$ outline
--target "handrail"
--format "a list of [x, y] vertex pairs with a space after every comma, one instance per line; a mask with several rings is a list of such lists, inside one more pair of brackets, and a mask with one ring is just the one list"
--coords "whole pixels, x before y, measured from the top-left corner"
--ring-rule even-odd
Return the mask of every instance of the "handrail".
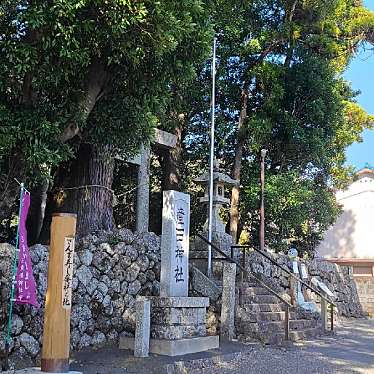
[[248, 271], [237, 261], [225, 253], [219, 248], [209, 241], [204, 237], [198, 233], [197, 236], [209, 245], [226, 259], [231, 262], [236, 264], [242, 272], [246, 274], [247, 276], [252, 277], [259, 283], [268, 291], [286, 305], [285, 316], [285, 340], [288, 341], [289, 339], [289, 324], [290, 316], [289, 309], [293, 306], [275, 291], [268, 286], [260, 279], [252, 273]]
[[205, 237], [198, 233], [197, 236], [208, 244], [210, 244], [212, 248], [222, 255], [223, 256], [229, 261], [236, 264], [240, 269], [243, 272], [252, 277], [271, 293], [284, 303], [289, 307], [292, 307], [292, 304], [291, 304], [287, 301], [275, 291], [267, 285], [258, 277], [244, 268], [240, 263], [231, 257], [229, 256], [219, 248], [212, 243], [208, 241]]
[[265, 253], [260, 250], [256, 248], [251, 247], [247, 245], [233, 245], [235, 246], [231, 246], [231, 248], [250, 248], [254, 250], [262, 255], [279, 268], [287, 273], [292, 277], [298, 281], [313, 292], [315, 293], [330, 304], [336, 307], [336, 304], [333, 302], [328, 298], [323, 295], [317, 290], [313, 287], [311, 286], [300, 278], [294, 275], [289, 269], [285, 268], [279, 264], [273, 259]]

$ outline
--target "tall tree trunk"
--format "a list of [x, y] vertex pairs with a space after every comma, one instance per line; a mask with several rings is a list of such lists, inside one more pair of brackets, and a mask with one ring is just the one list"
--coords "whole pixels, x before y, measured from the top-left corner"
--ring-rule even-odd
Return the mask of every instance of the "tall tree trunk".
[[[242, 160], [243, 148], [245, 143], [244, 126], [245, 121], [247, 117], [248, 93], [248, 84], [249, 83], [245, 82], [243, 88], [241, 98], [241, 111], [239, 116], [238, 127], [238, 139], [235, 150], [235, 154], [234, 163], [232, 171], [232, 178], [240, 182], [240, 176], [241, 172]], [[240, 188], [239, 184], [233, 187], [231, 196], [230, 217], [230, 233], [233, 238], [233, 242], [237, 244], [238, 236], [239, 206], [239, 198]]]
[[286, 58], [284, 64], [284, 66], [289, 68], [291, 64], [292, 59], [295, 45], [294, 28], [292, 23], [296, 7], [298, 0], [294, 0], [290, 5], [289, 9], [286, 12], [285, 18], [288, 23], [289, 29], [290, 29], [289, 34], [289, 46], [286, 54]]
[[171, 149], [163, 150], [162, 155], [162, 173], [163, 171], [162, 189], [163, 191], [168, 190], [174, 190], [181, 191], [181, 180], [180, 176], [181, 170], [180, 170], [182, 155], [182, 126], [177, 126], [175, 133], [177, 140], [175, 148]]
[[31, 197], [30, 208], [27, 221], [28, 241], [29, 245], [33, 245], [39, 242], [39, 239], [43, 224], [45, 212], [46, 203], [47, 199], [47, 194], [49, 183], [47, 179], [41, 182], [35, 187], [31, 191]]
[[[4, 223], [8, 220], [10, 220], [13, 214], [18, 214], [18, 206], [17, 202], [19, 197], [20, 188], [15, 179], [21, 182], [26, 182], [26, 175], [23, 158], [20, 153], [14, 150], [13, 155], [10, 156], [0, 164], [0, 222]], [[0, 232], [0, 240], [11, 241], [15, 236], [11, 228], [9, 223], [6, 228], [3, 226], [4, 232]]]
[[[241, 96], [241, 109], [238, 122], [238, 138], [235, 151], [234, 163], [232, 173], [232, 177], [240, 182], [240, 178], [242, 163], [242, 156], [245, 143], [245, 130], [244, 126], [247, 116], [247, 112], [249, 89], [249, 80], [244, 81]], [[232, 235], [234, 243], [236, 243], [238, 239], [239, 208], [239, 201], [240, 185], [233, 187], [231, 198], [230, 215], [230, 234]], [[250, 64], [247, 68], [247, 75], [256, 65], [261, 64], [266, 57], [279, 45], [285, 40], [282, 38], [276, 40], [262, 51], [259, 57]], [[295, 7], [297, 1], [295, 0]]]
[[64, 170], [66, 173], [66, 178], [60, 185], [62, 190], [55, 197], [58, 212], [68, 212], [77, 214], [77, 233], [81, 236], [99, 230], [111, 230], [114, 226], [113, 209], [112, 204], [113, 198], [112, 187], [114, 167], [115, 161], [109, 146], [98, 147], [82, 142], [76, 158], [70, 164], [69, 170]]

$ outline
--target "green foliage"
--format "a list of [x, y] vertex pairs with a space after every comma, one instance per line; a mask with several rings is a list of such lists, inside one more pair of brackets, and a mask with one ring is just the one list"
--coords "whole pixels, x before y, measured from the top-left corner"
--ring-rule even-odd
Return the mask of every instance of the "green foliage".
[[48, 115], [41, 110], [23, 110], [11, 111], [4, 105], [0, 105], [0, 157], [6, 157], [9, 151], [17, 149], [22, 153], [24, 160], [29, 166], [29, 170], [42, 170], [42, 165], [46, 170], [48, 165], [57, 165], [71, 156], [71, 148], [57, 140], [60, 133], [58, 121], [53, 122], [48, 119]]
[[159, 1], [110, 0], [106, 1], [88, 0], [25, 1], [17, 0], [4, 0], [0, 5], [0, 220], [9, 218], [12, 214], [17, 186], [13, 181], [14, 176], [31, 187], [47, 177], [52, 184], [62, 169], [68, 170], [69, 161], [76, 157], [81, 144], [88, 143], [98, 147], [109, 145], [113, 156], [118, 155], [125, 158], [138, 151], [140, 143], [153, 137], [153, 129], [164, 122], [176, 90], [194, 77], [195, 67], [203, 61], [209, 50], [212, 28], [207, 16], [207, 10], [201, 0]]
[[[314, 248], [322, 238], [323, 233], [334, 221], [340, 211], [334, 196], [334, 191], [312, 179], [300, 177], [297, 172], [291, 171], [267, 176], [266, 178], [265, 197], [266, 235], [266, 246], [277, 251], [287, 250], [291, 244], [297, 247], [300, 253], [307, 252]], [[248, 211], [253, 213], [242, 217], [244, 225], [249, 232], [249, 243], [258, 247], [259, 217], [257, 213], [259, 201], [259, 183], [251, 172], [252, 180], [245, 180], [246, 187], [244, 191], [243, 203]]]
[[[27, 167], [32, 170], [42, 162], [50, 167], [57, 165], [74, 153], [74, 144], [62, 145], [58, 138], [69, 124], [74, 124], [85, 141], [108, 144], [113, 142], [120, 153], [130, 153], [135, 151], [141, 139], [149, 138], [152, 133], [151, 129], [158, 125], [171, 96], [171, 84], [181, 84], [194, 76], [194, 66], [206, 55], [210, 29], [205, 20], [205, 12], [199, 0], [167, 1], [162, 2], [113, 0], [104, 2], [93, 0], [62, 0], [51, 2], [40, 1], [28, 2], [10, 0], [0, 4], [0, 63], [2, 67], [0, 74], [0, 129], [1, 133], [0, 158], [14, 151], [24, 154]], [[99, 83], [98, 91], [94, 92]]]
[[[374, 15], [358, 1], [346, 0], [232, 0], [205, 1], [195, 0], [136, 1], [132, 0], [75, 0], [37, 1], [3, 0], [0, 5], [0, 183], [0, 193], [5, 194], [14, 159], [21, 161], [12, 174], [34, 182], [41, 176], [49, 176], [63, 162], [75, 157], [80, 144], [109, 145], [113, 153], [124, 157], [134, 154], [142, 141], [151, 139], [155, 126], [170, 130], [184, 123], [183, 135], [185, 147], [182, 164], [183, 186], [194, 192], [193, 206], [196, 213], [193, 225], [195, 231], [205, 220], [205, 211], [198, 204], [196, 195], [199, 190], [192, 181], [207, 166], [211, 61], [203, 62], [209, 55], [213, 27], [218, 38], [217, 98], [216, 117], [216, 150], [227, 172], [232, 168], [237, 146], [243, 143], [242, 174], [241, 228], [251, 231], [254, 244], [258, 225], [258, 151], [267, 148], [267, 235], [270, 246], [280, 250], [284, 241], [295, 241], [304, 251], [313, 249], [325, 229], [335, 218], [338, 211], [331, 188], [345, 186], [352, 171], [344, 165], [346, 146], [359, 139], [363, 129], [371, 126], [374, 119], [355, 103], [356, 94], [342, 78], [342, 72], [363, 43], [373, 43]], [[123, 170], [116, 170], [115, 188], [122, 195], [133, 189], [134, 181], [127, 180]], [[125, 219], [123, 206], [114, 208], [119, 224], [129, 224]], [[155, 196], [160, 193], [159, 176], [153, 183]], [[240, 112], [243, 119], [238, 127]], [[162, 173], [156, 166], [157, 176]]]
[[[346, 186], [353, 170], [345, 166], [345, 150], [347, 146], [360, 139], [361, 132], [370, 126], [374, 119], [355, 103], [356, 94], [342, 77], [342, 73], [353, 56], [364, 42], [372, 42], [374, 14], [362, 6], [361, 2], [346, 0], [280, 1], [249, 1], [219, 2], [214, 18], [218, 39], [217, 103], [216, 116], [217, 128], [216, 155], [221, 157], [228, 173], [232, 168], [237, 145], [244, 140], [241, 176], [242, 192], [240, 206], [240, 229], [251, 230], [251, 244], [257, 244], [259, 196], [258, 189], [258, 156], [260, 149], [267, 148], [267, 206], [266, 235], [270, 247], [281, 250], [286, 242], [295, 241], [302, 250], [313, 251], [323, 232], [336, 218], [338, 211], [331, 187], [340, 188]], [[186, 146], [191, 159], [196, 160], [207, 154], [208, 100], [204, 109], [194, 114], [191, 121]], [[209, 66], [205, 66], [200, 77], [206, 84], [199, 82], [204, 96], [209, 95], [207, 87], [210, 81]], [[244, 99], [246, 103], [243, 124], [238, 125]]]

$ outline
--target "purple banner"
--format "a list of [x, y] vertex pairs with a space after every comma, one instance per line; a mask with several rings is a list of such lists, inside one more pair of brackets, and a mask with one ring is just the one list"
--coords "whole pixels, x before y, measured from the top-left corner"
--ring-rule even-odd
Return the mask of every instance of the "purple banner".
[[39, 306], [36, 299], [36, 285], [32, 269], [32, 265], [27, 240], [26, 220], [30, 204], [30, 194], [26, 191], [23, 195], [21, 211], [19, 223], [19, 251], [18, 264], [16, 276], [16, 295], [15, 302], [22, 304], [30, 304], [38, 308]]

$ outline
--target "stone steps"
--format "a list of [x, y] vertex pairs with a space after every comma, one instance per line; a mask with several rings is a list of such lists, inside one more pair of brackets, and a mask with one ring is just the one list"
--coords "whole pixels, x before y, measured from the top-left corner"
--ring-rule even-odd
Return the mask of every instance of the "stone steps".
[[[261, 321], [284, 321], [285, 319], [285, 314], [282, 310], [281, 312], [248, 312], [246, 313], [249, 320], [254, 321], [252, 322]], [[296, 319], [296, 313], [294, 312], [290, 312], [290, 319], [292, 320]]]
[[[315, 338], [323, 335], [321, 329], [317, 328], [311, 328], [298, 331], [290, 331], [289, 334], [290, 341], [295, 342]], [[282, 344], [285, 340], [285, 336], [284, 332], [277, 332], [270, 334], [261, 334], [257, 339], [265, 344], [278, 345]]]
[[[242, 326], [241, 330], [245, 332], [280, 332], [284, 331], [285, 327], [285, 323], [283, 319], [283, 321], [259, 321], [251, 323], [247, 323], [247, 320]], [[297, 319], [295, 320], [290, 320], [289, 322], [290, 330], [297, 331], [311, 328], [315, 328], [317, 325], [317, 320], [305, 320]]]
[[278, 304], [279, 300], [276, 296], [272, 295], [268, 295], [264, 294], [260, 295], [251, 295], [247, 296], [242, 294], [241, 296], [242, 298], [242, 305], [253, 304]]
[[265, 288], [261, 287], [261, 286], [257, 281], [253, 280], [254, 281], [248, 281], [240, 282], [237, 284], [237, 288], [245, 289], [252, 288], [261, 288], [268, 292]]
[[306, 329], [315, 328], [319, 326], [318, 324], [318, 320], [312, 319], [295, 319], [289, 321], [290, 327], [290, 329], [294, 331], [298, 331]]
[[290, 338], [292, 341], [296, 341], [308, 339], [316, 337], [323, 335], [323, 332], [321, 327], [315, 327], [317, 328], [312, 328], [296, 331], [291, 331], [290, 334]]
[[243, 297], [249, 296], [262, 295], [271, 295], [271, 293], [266, 289], [262, 287], [254, 286], [255, 287], [249, 286], [245, 287], [242, 287], [240, 290]]
[[284, 312], [283, 309], [282, 305], [278, 304], [280, 303], [274, 304], [267, 304], [269, 303], [261, 304], [248, 304], [246, 303], [241, 306], [242, 309], [244, 309], [249, 312]]
[[[237, 334], [241, 339], [255, 339], [267, 344], [281, 344], [285, 339], [285, 305], [279, 301], [279, 299], [273, 295], [266, 289], [256, 282], [245, 282], [238, 285], [237, 290], [240, 295], [241, 305], [237, 305], [235, 322]], [[289, 332], [289, 337], [291, 341], [295, 341], [315, 337], [321, 335], [320, 320], [310, 317], [305, 313], [299, 314], [292, 310], [290, 311]]]

